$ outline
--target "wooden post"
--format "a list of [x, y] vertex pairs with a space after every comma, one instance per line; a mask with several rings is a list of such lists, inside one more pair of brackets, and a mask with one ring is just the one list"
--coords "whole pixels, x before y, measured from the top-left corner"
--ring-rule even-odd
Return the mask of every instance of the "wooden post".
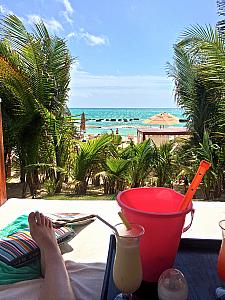
[[5, 165], [4, 162], [4, 152], [3, 135], [2, 120], [1, 103], [1, 97], [0, 99], [0, 206], [7, 200], [6, 185]]

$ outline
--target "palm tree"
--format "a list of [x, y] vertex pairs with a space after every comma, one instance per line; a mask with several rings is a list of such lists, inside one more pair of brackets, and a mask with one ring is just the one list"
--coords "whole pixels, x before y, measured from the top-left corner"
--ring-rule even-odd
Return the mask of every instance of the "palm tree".
[[[154, 171], [154, 172], [157, 177], [157, 186], [164, 186], [167, 184], [171, 184], [174, 178], [173, 178], [175, 174], [175, 164], [174, 157], [175, 159], [174, 152], [175, 148], [173, 142], [168, 142], [163, 144], [158, 147], [155, 147]], [[176, 167], [176, 172], [177, 170], [177, 165]]]
[[49, 143], [49, 147], [44, 150], [42, 146], [42, 153], [41, 157], [52, 166], [56, 170], [52, 174], [52, 180], [54, 181], [55, 189], [55, 193], [60, 193], [62, 188], [62, 184], [64, 180], [65, 175], [70, 176], [74, 162], [73, 153], [76, 142], [77, 135], [72, 122], [71, 117], [56, 118], [53, 114], [49, 119], [48, 130], [44, 133], [46, 133], [46, 139], [50, 139], [51, 143]]
[[[218, 13], [219, 15], [224, 17], [225, 15], [225, 1], [223, 0], [217, 0]], [[217, 25], [216, 25], [218, 29], [221, 34], [224, 34], [225, 25], [225, 21], [224, 19], [222, 20], [217, 22]]]
[[103, 177], [104, 185], [104, 193], [107, 194], [116, 194], [120, 191], [124, 190], [126, 183], [128, 180], [128, 175], [130, 163], [131, 163], [130, 160], [127, 160], [119, 158], [115, 158], [111, 157], [113, 158], [107, 158], [105, 162], [103, 162], [103, 167], [104, 171], [99, 174]]
[[152, 140], [148, 139], [141, 143], [135, 145], [132, 141], [131, 144], [121, 153], [121, 157], [125, 159], [129, 159], [131, 161], [130, 165], [129, 176], [131, 184], [131, 187], [135, 187], [144, 186], [146, 178], [147, 178], [152, 168], [155, 157], [155, 146]]
[[86, 194], [88, 183], [90, 178], [94, 175], [93, 172], [98, 173], [96, 166], [102, 163], [101, 162], [105, 160], [106, 154], [105, 152], [111, 141], [111, 137], [108, 135], [103, 135], [95, 139], [85, 142], [80, 142], [77, 148], [77, 153], [75, 159], [75, 163], [73, 173], [73, 178], [77, 181], [75, 189], [76, 194]]
[[[13, 126], [15, 119], [17, 123], [17, 136], [15, 142], [16, 149], [20, 158], [22, 172], [26, 174], [26, 178], [30, 186], [31, 193], [35, 194], [38, 182], [38, 176], [37, 169], [25, 168], [30, 165], [34, 166], [43, 158], [39, 158], [40, 146], [45, 141], [47, 145], [53, 141], [55, 131], [51, 132], [49, 125], [49, 119], [52, 115], [57, 120], [63, 120], [67, 114], [66, 102], [68, 98], [68, 87], [70, 79], [69, 71], [73, 60], [70, 55], [66, 45], [65, 41], [57, 37], [51, 37], [42, 21], [34, 25], [33, 33], [27, 31], [20, 19], [12, 15], [4, 17], [0, 24], [0, 34], [1, 38], [0, 47], [0, 84], [1, 88], [0, 95], [3, 100], [3, 114], [7, 115], [9, 120], [8, 125]], [[53, 142], [54, 148], [56, 158], [59, 157], [59, 153], [58, 142]], [[47, 140], [43, 138], [45, 132], [53, 136]], [[59, 163], [55, 158], [55, 164]]]
[[[218, 66], [215, 62], [215, 56], [209, 54], [210, 50], [210, 39], [215, 39], [215, 43], [219, 49], [220, 45], [219, 37], [217, 33], [212, 31], [212, 28], [205, 29], [198, 26], [187, 31], [183, 40], [174, 47], [174, 65], [168, 65], [168, 74], [175, 80], [175, 95], [178, 105], [183, 108], [186, 116], [189, 121], [187, 125], [193, 134], [193, 141], [195, 145], [202, 141], [205, 129], [211, 132], [216, 132], [219, 127], [219, 122], [223, 115], [223, 89], [221, 82], [220, 75], [215, 73], [215, 69], [214, 64]], [[217, 63], [222, 66], [223, 62], [221, 61]], [[214, 48], [216, 54], [219, 50]], [[209, 47], [207, 52], [207, 41]], [[218, 55], [218, 60], [221, 55]], [[203, 42], [203, 36], [205, 39]]]
[[[192, 160], [197, 162], [201, 159], [207, 159], [212, 163], [212, 167], [204, 178], [202, 188], [204, 196], [207, 199], [221, 196], [224, 185], [224, 178], [223, 174], [224, 166], [224, 138], [222, 137], [225, 129], [225, 38], [224, 34], [219, 27], [214, 29], [210, 26], [203, 27], [201, 26], [194, 26], [186, 30], [181, 41], [174, 47], [174, 66], [170, 65], [168, 73], [175, 81], [175, 93], [177, 102], [184, 110], [187, 117], [190, 121], [188, 125], [193, 134], [193, 136], [189, 143], [189, 153]], [[221, 9], [224, 10], [224, 1], [219, 1], [221, 5]]]
[[212, 165], [204, 177], [203, 180], [204, 185], [201, 186], [202, 191], [204, 199], [210, 199], [219, 198], [221, 195], [224, 187], [224, 183], [225, 155], [225, 145], [220, 146], [216, 143], [211, 140], [208, 132], [206, 131], [204, 134], [203, 140], [195, 150], [196, 155], [199, 162], [203, 159], [210, 161]]

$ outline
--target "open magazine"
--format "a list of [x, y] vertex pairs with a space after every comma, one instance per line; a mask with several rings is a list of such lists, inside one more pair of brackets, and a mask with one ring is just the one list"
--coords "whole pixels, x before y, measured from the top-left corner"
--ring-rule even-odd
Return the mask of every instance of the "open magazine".
[[96, 217], [94, 214], [73, 213], [54, 213], [52, 214], [47, 214], [47, 218], [48, 216], [52, 221], [54, 227], [68, 226], [71, 225], [85, 225], [94, 221]]

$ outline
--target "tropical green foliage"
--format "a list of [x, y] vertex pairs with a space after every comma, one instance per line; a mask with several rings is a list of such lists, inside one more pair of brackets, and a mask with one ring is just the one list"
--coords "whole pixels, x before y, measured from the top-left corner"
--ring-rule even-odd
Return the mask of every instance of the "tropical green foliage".
[[224, 42], [224, 38], [219, 36], [217, 30], [213, 30], [210, 26], [205, 28], [199, 26], [195, 26], [185, 32], [183, 40], [174, 47], [174, 66], [168, 65], [168, 75], [174, 78], [176, 89], [175, 94], [178, 105], [184, 109], [186, 117], [190, 121], [188, 125], [193, 134], [193, 141], [196, 145], [203, 140], [204, 131], [217, 132], [221, 125], [224, 117], [224, 78], [220, 77], [224, 72], [224, 49], [222, 45]]
[[144, 186], [145, 182], [146, 179], [149, 174], [153, 164], [153, 162], [155, 159], [155, 146], [151, 139], [148, 139], [141, 143], [135, 145], [132, 141], [129, 146], [129, 147], [126, 148], [122, 154], [123, 159], [129, 159], [131, 163], [130, 166], [129, 174], [129, 178], [131, 183], [131, 187], [137, 187]]
[[155, 149], [155, 155], [156, 155], [154, 163], [154, 168], [155, 174], [157, 178], [157, 186], [163, 186], [166, 184], [171, 186], [172, 183], [176, 177], [175, 175], [178, 169], [174, 160], [174, 146], [172, 142], [168, 142], [161, 145], [157, 148], [156, 146]]
[[105, 164], [104, 162], [103, 164], [103, 168], [105, 171], [101, 173], [102, 177], [103, 177], [104, 193], [107, 194], [116, 194], [120, 191], [124, 190], [128, 184], [128, 180], [127, 179], [128, 175], [128, 171], [130, 163], [130, 162], [131, 161], [120, 158], [106, 158]]
[[212, 163], [212, 167], [204, 178], [203, 183], [201, 186], [204, 199], [210, 199], [220, 197], [224, 190], [225, 183], [224, 178], [224, 146], [225, 116], [225, 35], [216, 28], [209, 26], [203, 27], [198, 25], [190, 28], [185, 31], [181, 41], [174, 46], [174, 65], [168, 65], [168, 74], [174, 79], [175, 85], [175, 95], [178, 105], [183, 108], [186, 116], [189, 121], [188, 126], [192, 134], [192, 138], [186, 143], [183, 160], [188, 164], [188, 159], [192, 162], [188, 170], [196, 169], [201, 159], [206, 159]]
[[105, 159], [107, 149], [106, 149], [109, 144], [111, 140], [111, 136], [107, 135], [104, 135], [94, 140], [91, 140], [85, 143], [80, 143], [77, 147], [77, 152], [73, 174], [73, 178], [77, 181], [75, 193], [79, 194], [85, 194], [86, 192], [89, 179], [93, 176], [96, 171], [96, 167]]
[[[14, 132], [10, 140], [6, 138], [6, 149], [13, 146], [19, 157], [22, 176], [22, 180], [26, 179], [32, 194], [34, 196], [39, 185], [38, 168], [34, 166], [40, 163], [51, 163], [56, 167], [64, 167], [61, 157], [62, 151], [62, 140], [58, 140], [59, 136], [57, 127], [59, 123], [61, 128], [65, 125], [67, 112], [66, 102], [68, 98], [68, 87], [70, 79], [69, 73], [72, 61], [72, 59], [67, 48], [65, 41], [57, 37], [50, 36], [43, 22], [35, 24], [32, 32], [28, 32], [20, 19], [12, 15], [4, 17], [0, 24], [0, 34], [1, 38], [0, 47], [0, 96], [3, 101], [3, 108], [4, 132], [5, 136], [9, 132]], [[60, 177], [60, 172], [55, 173], [56, 186], [59, 187]], [[47, 155], [43, 155], [43, 149], [46, 149]]]

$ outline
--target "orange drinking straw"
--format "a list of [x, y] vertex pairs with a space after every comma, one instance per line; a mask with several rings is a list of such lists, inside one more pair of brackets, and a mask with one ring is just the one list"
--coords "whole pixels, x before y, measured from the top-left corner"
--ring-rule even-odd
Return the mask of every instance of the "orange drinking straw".
[[179, 207], [178, 211], [181, 211], [187, 209], [202, 179], [207, 170], [210, 168], [211, 164], [210, 162], [203, 160], [200, 163], [199, 167], [196, 174], [189, 187]]

